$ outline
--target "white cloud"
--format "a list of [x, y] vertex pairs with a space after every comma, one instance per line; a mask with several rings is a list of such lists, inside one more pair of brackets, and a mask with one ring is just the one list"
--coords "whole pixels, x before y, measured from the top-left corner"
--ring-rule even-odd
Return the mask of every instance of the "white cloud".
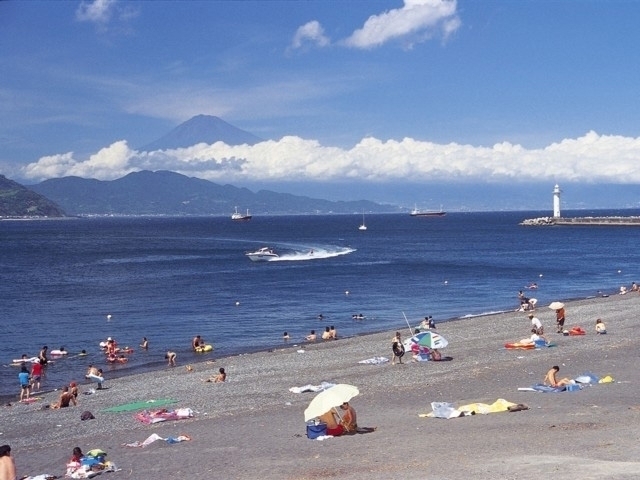
[[77, 159], [70, 153], [44, 157], [23, 169], [24, 178], [35, 180], [73, 175], [104, 180], [119, 178], [135, 170], [169, 170], [217, 182], [260, 181], [307, 181], [328, 182], [347, 179], [382, 183], [404, 181], [410, 182], [431, 181], [491, 183], [498, 182], [563, 181], [640, 184], [640, 169], [636, 169], [640, 156], [640, 138], [604, 135], [592, 131], [579, 138], [563, 140], [540, 149], [526, 149], [520, 145], [503, 142], [490, 147], [455, 144], [439, 144], [406, 138], [400, 141], [366, 138], [350, 149], [323, 146], [316, 141], [289, 136], [276, 141], [266, 141], [255, 145], [229, 146], [221, 142], [212, 145], [200, 144], [188, 148], [151, 152], [137, 152], [129, 148], [125, 141], [116, 142], [86, 159]]
[[445, 38], [459, 28], [461, 22], [456, 12], [457, 4], [456, 0], [405, 0], [403, 7], [398, 9], [393, 9], [377, 15], [372, 15], [365, 23], [362, 28], [357, 30], [349, 37], [342, 42], [346, 46], [363, 49], [374, 48], [394, 39], [404, 39], [415, 37], [415, 41], [424, 41], [440, 30]]
[[307, 23], [297, 29], [292, 42], [292, 48], [296, 49], [302, 47], [306, 44], [310, 43], [317, 46], [323, 47], [330, 44], [329, 38], [325, 36], [323, 27], [321, 26], [319, 22], [314, 20]]
[[111, 18], [116, 2], [116, 0], [95, 0], [92, 2], [88, 2], [82, 1], [76, 11], [76, 19], [79, 21], [84, 21], [96, 23], [107, 23]]

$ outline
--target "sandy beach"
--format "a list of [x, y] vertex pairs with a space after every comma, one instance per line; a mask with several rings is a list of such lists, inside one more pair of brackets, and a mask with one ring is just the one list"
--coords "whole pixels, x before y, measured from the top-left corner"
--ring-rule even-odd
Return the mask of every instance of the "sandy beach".
[[[245, 479], [302, 479], [335, 478], [345, 479], [432, 478], [442, 479], [495, 478], [533, 479], [553, 474], [554, 478], [637, 478], [640, 474], [639, 424], [640, 418], [637, 319], [640, 295], [631, 294], [566, 302], [567, 326], [580, 325], [588, 334], [569, 338], [555, 333], [555, 312], [541, 305], [536, 313], [556, 347], [531, 350], [507, 350], [502, 345], [529, 336], [529, 320], [524, 312], [515, 312], [441, 323], [436, 330], [450, 341], [444, 352], [452, 361], [411, 363], [410, 353], [405, 356], [403, 365], [369, 365], [357, 363], [368, 358], [391, 355], [390, 343], [393, 331], [226, 358], [196, 365], [191, 373], [178, 357], [178, 367], [106, 381], [107, 389], [79, 397], [79, 406], [60, 410], [41, 410], [42, 405], [56, 401], [58, 393], [48, 393], [36, 402], [1, 407], [0, 444], [11, 444], [19, 477], [47, 473], [62, 477], [73, 447], [104, 449], [120, 470], [98, 476], [113, 479]], [[289, 388], [325, 382], [355, 384], [361, 393], [351, 401], [358, 413], [358, 425], [379, 427], [372, 433], [311, 441], [305, 435], [303, 412], [316, 393], [291, 393]], [[134, 420], [134, 412], [108, 413], [103, 409], [127, 403], [157, 399], [176, 399], [168, 408], [192, 408], [194, 418], [147, 425]], [[499, 398], [529, 405], [529, 410], [448, 419], [422, 418], [418, 415], [431, 412], [431, 402], [450, 402], [457, 406], [475, 402], [492, 403]], [[540, 382], [552, 365], [560, 365], [560, 376], [573, 378], [588, 371], [600, 377], [612, 375], [614, 383], [590, 385], [577, 392], [547, 393], [517, 391]], [[154, 432], [163, 437], [188, 435], [192, 440], [174, 444], [158, 441], [142, 449], [123, 445], [144, 440]], [[221, 367], [227, 369], [228, 381], [223, 384], [201, 382]], [[608, 335], [595, 335], [595, 319], [606, 321]], [[96, 419], [81, 422], [80, 414], [89, 409]]]

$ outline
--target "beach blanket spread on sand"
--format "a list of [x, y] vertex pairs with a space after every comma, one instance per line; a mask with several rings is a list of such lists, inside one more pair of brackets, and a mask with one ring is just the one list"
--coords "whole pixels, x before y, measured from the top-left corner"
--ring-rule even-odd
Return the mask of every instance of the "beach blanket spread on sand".
[[146, 410], [135, 415], [136, 420], [146, 424], [150, 424], [167, 421], [168, 420], [178, 420], [193, 417], [193, 411], [189, 408], [179, 408], [181, 409], [171, 410], [163, 409], [152, 411]]
[[419, 417], [431, 417], [448, 419], [471, 415], [494, 413], [508, 411], [510, 407], [516, 406], [517, 404], [501, 399], [497, 399], [493, 404], [475, 403], [465, 405], [455, 408], [452, 404], [444, 402], [432, 402], [431, 404], [433, 412], [426, 414], [419, 414]]

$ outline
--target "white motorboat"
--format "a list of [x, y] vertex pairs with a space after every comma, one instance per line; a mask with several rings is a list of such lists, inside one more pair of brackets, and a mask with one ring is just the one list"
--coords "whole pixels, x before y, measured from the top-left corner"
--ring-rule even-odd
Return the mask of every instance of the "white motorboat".
[[244, 254], [251, 260], [255, 262], [258, 261], [269, 261], [275, 259], [280, 256], [274, 252], [271, 248], [267, 247], [263, 247], [254, 252], [248, 252]]
[[238, 212], [238, 210], [236, 206], [235, 208], [235, 212], [231, 215], [231, 219], [237, 221], [244, 221], [252, 219], [252, 215], [249, 214], [249, 210], [247, 208], [246, 214], [245, 214]]

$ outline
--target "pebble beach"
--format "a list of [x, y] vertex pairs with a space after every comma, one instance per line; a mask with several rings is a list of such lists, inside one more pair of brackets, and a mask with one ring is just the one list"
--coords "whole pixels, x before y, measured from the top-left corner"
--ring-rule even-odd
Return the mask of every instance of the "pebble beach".
[[[640, 295], [631, 293], [566, 302], [566, 328], [577, 324], [587, 331], [585, 336], [568, 337], [555, 333], [555, 312], [541, 305], [536, 312], [555, 347], [530, 350], [507, 350], [503, 345], [529, 336], [530, 324], [525, 312], [512, 312], [440, 323], [436, 330], [450, 342], [442, 352], [450, 361], [412, 363], [408, 352], [402, 364], [360, 364], [361, 360], [382, 356], [390, 358], [392, 331], [310, 344], [291, 344], [281, 349], [229, 357], [192, 365], [191, 372], [179, 357], [177, 366], [105, 381], [106, 389], [79, 396], [79, 406], [58, 410], [41, 409], [43, 405], [55, 402], [59, 392], [49, 392], [31, 404], [13, 403], [0, 407], [0, 444], [11, 444], [19, 478], [47, 474], [62, 477], [74, 446], [86, 451], [100, 447], [119, 470], [99, 475], [112, 479], [305, 479], [336, 478], [343, 479], [436, 478], [440, 479], [497, 478], [532, 479], [552, 475], [556, 478], [637, 478], [640, 474], [640, 417], [637, 320]], [[292, 393], [289, 388], [326, 382], [353, 384], [361, 391], [352, 401], [360, 426], [378, 427], [373, 433], [316, 440], [306, 439], [303, 412], [316, 393]], [[489, 404], [500, 398], [529, 406], [525, 411], [496, 413], [445, 420], [418, 416], [432, 411], [430, 402], [448, 402], [458, 405], [480, 402]], [[134, 419], [135, 412], [104, 412], [108, 407], [158, 399], [176, 400], [163, 408], [191, 408], [194, 417], [146, 425]], [[587, 372], [615, 378], [613, 383], [589, 385], [576, 392], [544, 393], [517, 390], [539, 383], [552, 365], [560, 366], [560, 377], [574, 378]], [[163, 438], [187, 435], [191, 440], [175, 444], [159, 441], [141, 449], [124, 445], [145, 439], [155, 432]], [[222, 367], [228, 372], [227, 383], [204, 383]], [[608, 334], [596, 335], [594, 325], [598, 317], [606, 322]], [[80, 414], [88, 409], [96, 419], [81, 421]], [[81, 393], [96, 385], [80, 384]], [[401, 332], [404, 338], [410, 334], [407, 326]]]

